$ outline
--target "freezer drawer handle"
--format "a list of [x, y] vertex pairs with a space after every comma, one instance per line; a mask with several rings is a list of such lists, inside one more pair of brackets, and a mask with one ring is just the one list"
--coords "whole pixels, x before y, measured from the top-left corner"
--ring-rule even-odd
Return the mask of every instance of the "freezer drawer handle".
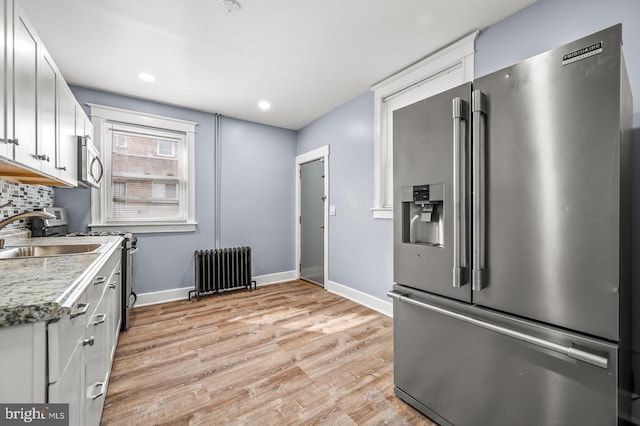
[[581, 361], [600, 367], [604, 369], [608, 369], [608, 358], [603, 356], [580, 349], [573, 345], [567, 346], [559, 344], [497, 325], [465, 315], [450, 311], [446, 309], [413, 299], [405, 295], [390, 290], [386, 295], [400, 302], [403, 302], [463, 321], [510, 337], [550, 350], [554, 351], [572, 358]]
[[467, 266], [467, 212], [466, 199], [467, 187], [466, 139], [466, 103], [459, 97], [452, 99], [453, 112], [452, 116], [453, 120], [453, 214], [454, 218], [453, 227], [453, 287], [458, 288], [466, 283], [465, 271]]
[[485, 286], [484, 278], [485, 258], [485, 138], [486, 116], [486, 96], [479, 90], [473, 90], [472, 95], [473, 132], [472, 136], [473, 166], [473, 256], [472, 291], [481, 291]]

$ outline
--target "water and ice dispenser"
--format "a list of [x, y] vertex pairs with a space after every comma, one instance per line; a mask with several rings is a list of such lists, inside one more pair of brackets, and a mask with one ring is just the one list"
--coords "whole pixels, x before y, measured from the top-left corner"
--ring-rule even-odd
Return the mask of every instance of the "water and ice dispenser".
[[444, 184], [428, 184], [426, 185], [410, 186], [402, 187], [402, 242], [405, 243], [443, 247], [444, 243], [444, 204], [443, 200], [444, 190]]

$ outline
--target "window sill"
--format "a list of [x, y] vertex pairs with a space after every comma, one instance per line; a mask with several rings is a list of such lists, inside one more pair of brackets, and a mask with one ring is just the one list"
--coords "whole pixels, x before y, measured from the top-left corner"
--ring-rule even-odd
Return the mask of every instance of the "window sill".
[[159, 223], [130, 223], [108, 224], [90, 224], [89, 227], [94, 231], [119, 231], [135, 233], [162, 233], [185, 232], [193, 232], [196, 230], [197, 222], [187, 223]]
[[393, 219], [393, 209], [389, 208], [372, 208], [371, 210], [373, 214], [373, 218], [376, 219]]

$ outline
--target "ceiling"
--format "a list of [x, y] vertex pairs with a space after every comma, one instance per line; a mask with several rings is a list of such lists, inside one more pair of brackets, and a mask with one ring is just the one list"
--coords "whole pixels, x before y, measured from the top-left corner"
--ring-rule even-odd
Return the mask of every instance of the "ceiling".
[[[531, 4], [535, 0], [339, 0], [240, 0], [241, 10], [229, 13], [218, 0], [21, 0], [26, 13], [69, 84], [108, 91], [280, 127], [297, 130], [354, 97], [365, 92], [374, 84], [468, 34], [488, 26]], [[156, 82], [143, 82], [137, 76], [142, 71], [156, 76]], [[263, 112], [257, 105], [260, 100], [269, 100], [272, 109]]]

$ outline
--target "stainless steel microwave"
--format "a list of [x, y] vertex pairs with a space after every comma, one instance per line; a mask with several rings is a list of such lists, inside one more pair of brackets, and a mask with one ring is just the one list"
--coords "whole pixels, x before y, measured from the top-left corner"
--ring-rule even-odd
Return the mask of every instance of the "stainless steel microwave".
[[78, 136], [79, 155], [78, 156], [79, 161], [78, 168], [79, 171], [78, 182], [80, 186], [98, 188], [104, 175], [104, 166], [99, 152], [91, 140], [90, 136]]

